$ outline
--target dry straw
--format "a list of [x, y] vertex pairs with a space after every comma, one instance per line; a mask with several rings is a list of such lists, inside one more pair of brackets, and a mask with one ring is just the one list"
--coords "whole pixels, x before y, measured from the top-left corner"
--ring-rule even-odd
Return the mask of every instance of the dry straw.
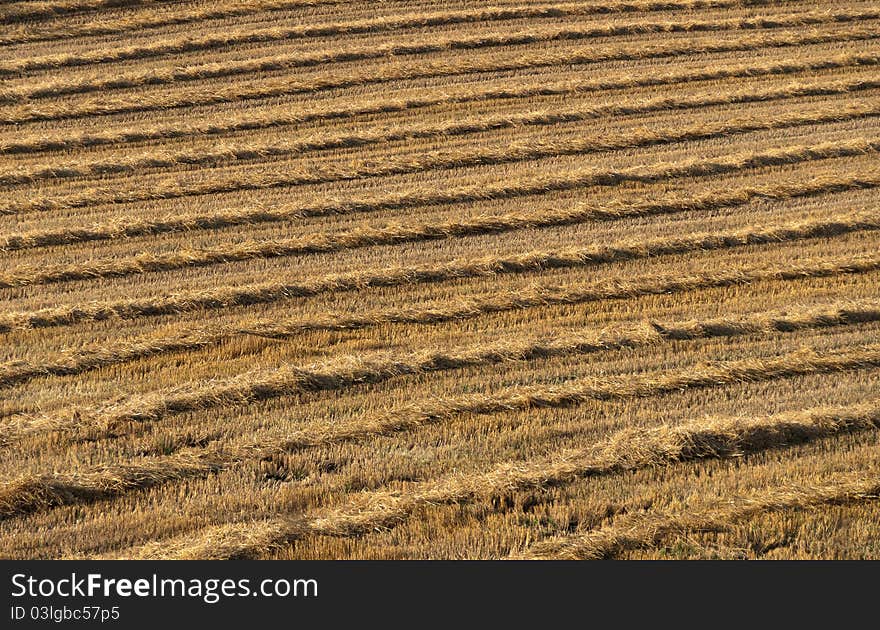
[[[862, 405], [833, 409], [817, 409], [766, 417], [704, 420], [674, 427], [625, 430], [593, 448], [563, 453], [538, 461], [507, 462], [488, 472], [468, 475], [455, 475], [416, 484], [406, 492], [379, 491], [354, 497], [347, 504], [318, 513], [215, 526], [171, 539], [163, 540], [113, 554], [117, 557], [195, 559], [253, 558], [298, 539], [316, 536], [355, 536], [391, 528], [409, 519], [417, 510], [443, 504], [472, 502], [531, 488], [570, 483], [585, 478], [639, 468], [699, 459], [738, 456], [849, 431], [870, 430], [880, 427], [880, 411], [875, 400]], [[602, 530], [580, 537], [573, 536], [535, 546], [523, 555], [533, 558], [559, 554], [565, 557], [604, 557], [628, 548], [647, 546], [672, 533], [723, 526], [762, 512], [831, 503], [844, 503], [876, 498], [880, 484], [875, 476], [851, 475], [831, 482], [808, 487], [772, 488], [732, 508], [674, 516], [651, 514], [641, 520], [640, 527]]]
[[[0, 184], [23, 184], [55, 179], [92, 177], [101, 175], [193, 166], [215, 166], [236, 162], [295, 156], [315, 151], [376, 145], [405, 140], [464, 135], [530, 126], [550, 126], [612, 116], [621, 117], [637, 114], [702, 108], [719, 105], [767, 102], [799, 97], [851, 94], [880, 87], [880, 80], [857, 79], [852, 81], [799, 83], [759, 90], [752, 89], [723, 94], [716, 91], [685, 97], [660, 97], [645, 101], [534, 111], [518, 114], [486, 115], [429, 125], [416, 125], [357, 134], [329, 134], [286, 141], [227, 143], [198, 151], [173, 152], [157, 150], [110, 160], [86, 160], [68, 156], [63, 163], [44, 165], [28, 170], [20, 169], [0, 174]], [[755, 120], [743, 119], [736, 123], [729, 121], [725, 126], [681, 128], [632, 134], [620, 138], [606, 137], [559, 145], [553, 155], [632, 148], [685, 140], [697, 140], [754, 130]], [[826, 116], [848, 117], [869, 114], [875, 111], [870, 105], [850, 107], [836, 114], [825, 113], [817, 122], [809, 113], [763, 121], [760, 129], [773, 128], [778, 125], [796, 125], [830, 122]], [[430, 167], [409, 162], [387, 167], [391, 174], [401, 173], [401, 169]], [[496, 161], [523, 157], [514, 152], [496, 157]], [[463, 152], [456, 166], [468, 166], [468, 159]], [[366, 171], [364, 176], [373, 176], [376, 171]], [[547, 145], [544, 150], [553, 150], [554, 145]]]
[[[3, 424], [0, 436], [4, 441], [17, 440], [28, 435], [65, 430], [88, 435], [112, 435], [128, 423], [156, 423], [167, 417], [194, 411], [245, 405], [258, 401], [310, 392], [336, 391], [366, 384], [381, 383], [399, 377], [559, 355], [591, 353], [598, 350], [653, 344], [668, 339], [696, 339], [758, 332], [781, 331], [848, 323], [845, 315], [809, 317], [800, 323], [781, 323], [772, 319], [744, 324], [725, 322], [685, 325], [671, 331], [652, 325], [614, 340], [586, 336], [522, 344], [504, 343], [450, 352], [423, 352], [404, 357], [342, 357], [314, 366], [283, 366], [270, 370], [255, 370], [226, 379], [192, 383], [175, 388], [136, 395], [113, 404], [43, 415], [9, 416]], [[685, 389], [713, 387], [740, 382], [762, 381], [801, 375], [840, 372], [880, 365], [880, 344], [820, 356], [807, 349], [768, 359], [748, 359], [726, 363], [712, 363], [656, 374], [578, 380], [559, 386], [537, 386], [514, 388], [498, 393], [434, 399], [398, 409], [378, 421], [386, 429], [399, 430], [470, 414], [486, 415], [538, 407], [567, 407], [587, 401], [650, 397]], [[873, 322], [875, 310], [860, 319]]]
[[[215, 104], [386, 83], [397, 80], [444, 77], [469, 73], [492, 72], [615, 61], [658, 59], [702, 54], [758, 50], [768, 48], [786, 48], [814, 44], [864, 41], [876, 37], [876, 28], [852, 28], [839, 32], [796, 34], [749, 35], [727, 40], [717, 38], [680, 43], [623, 47], [613, 45], [601, 46], [584, 46], [565, 51], [527, 52], [518, 56], [500, 55], [490, 59], [474, 58], [453, 61], [395, 61], [376, 68], [352, 69], [301, 80], [268, 78], [254, 85], [203, 86], [199, 89], [183, 86], [171, 94], [140, 91], [134, 96], [120, 96], [104, 95], [75, 104], [38, 101], [4, 109], [0, 122], [7, 124], [134, 112], [146, 112], [180, 107]], [[247, 71], [252, 73], [282, 70], [286, 67], [284, 59], [251, 62]], [[205, 68], [199, 71], [205, 76], [223, 76], [223, 68]]]
[[[824, 11], [778, 18], [741, 18], [713, 21], [665, 21], [602, 25], [585, 28], [572, 27], [512, 32], [508, 28], [498, 33], [467, 37], [435, 37], [430, 42], [374, 44], [358, 48], [341, 49], [337, 46], [327, 50], [302, 54], [275, 56], [263, 59], [205, 64], [193, 67], [143, 71], [117, 75], [111, 78], [95, 77], [73, 80], [34, 81], [26, 87], [0, 92], [0, 101], [24, 102], [32, 99], [174, 83], [185, 81], [226, 77], [272, 70], [284, 70], [337, 63], [419, 55], [451, 51], [506, 47], [548, 42], [566, 41], [657, 33], [690, 33], [801, 27], [873, 20], [880, 17], [880, 11], [867, 11], [848, 13], [829, 13]], [[288, 38], [284, 29], [274, 29], [272, 39], [284, 40]], [[102, 59], [100, 51], [91, 58]], [[87, 58], [79, 63], [91, 63]]]
[[[0, 153], [27, 153], [195, 136], [214, 135], [292, 125], [316, 121], [345, 119], [365, 115], [400, 112], [449, 103], [468, 103], [494, 100], [523, 99], [538, 96], [573, 95], [605, 90], [657, 86], [669, 86], [721, 79], [795, 74], [803, 72], [878, 65], [880, 56], [868, 54], [845, 54], [840, 56], [815, 59], [694, 69], [686, 71], [656, 72], [642, 76], [615, 76], [611, 78], [544, 82], [536, 85], [493, 87], [452, 86], [441, 93], [428, 93], [422, 96], [374, 101], [357, 99], [341, 106], [323, 106], [319, 108], [285, 108], [282, 112], [263, 115], [256, 113], [222, 115], [197, 123], [185, 121], [167, 125], [150, 125], [146, 122], [138, 126], [104, 131], [90, 131], [72, 135], [41, 134], [37, 136], [11, 138], [0, 141]], [[480, 131], [491, 118], [470, 123], [474, 129], [455, 123], [443, 126], [409, 128], [412, 135], [398, 137], [387, 134], [386, 141], [442, 135], [455, 135]], [[641, 104], [619, 104], [596, 107], [596, 115], [632, 114], [665, 102], [667, 108], [674, 109], [689, 101], [670, 97], [651, 100]], [[346, 140], [345, 136], [329, 137], [302, 140], [301, 151], [333, 148]], [[348, 139], [355, 146], [359, 138], [372, 139], [372, 136], [359, 135]], [[826, 86], [830, 91], [843, 84], [837, 83]], [[716, 99], [726, 98], [713, 92]], [[781, 88], [779, 96], [788, 88]], [[819, 83], [813, 89], [822, 89]]]
[[[87, 22], [77, 24], [49, 25], [35, 24], [17, 25], [21, 21], [83, 11], [141, 4], [144, 0], [63, 0], [0, 13], [0, 21], [11, 24], [0, 38], [0, 44], [59, 39], [118, 33], [162, 26], [185, 24], [199, 21], [245, 16], [265, 11], [280, 11], [317, 6], [338, 4], [340, 0], [235, 0], [204, 6], [187, 6], [163, 13], [155, 12], [108, 17], [97, 15]], [[601, 3], [585, 3], [573, 8], [556, 4], [532, 7], [492, 7], [475, 11], [449, 11], [337, 23], [321, 24], [289, 30], [288, 37], [318, 37], [377, 32], [422, 26], [435, 26], [501, 19], [552, 17], [565, 10], [577, 10], [579, 15], [761, 6], [780, 0], [633, 0], [625, 2]]]

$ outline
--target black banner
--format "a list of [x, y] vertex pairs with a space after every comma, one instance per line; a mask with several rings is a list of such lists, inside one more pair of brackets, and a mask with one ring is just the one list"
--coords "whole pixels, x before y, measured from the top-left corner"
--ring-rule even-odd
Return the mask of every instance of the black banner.
[[823, 612], [838, 623], [851, 616], [876, 610], [876, 563], [788, 562], [769, 563], [711, 562], [299, 562], [181, 562], [2, 561], [3, 628], [64, 627], [144, 628], [179, 627], [196, 620], [201, 628], [240, 628], [245, 624], [277, 620], [287, 627], [373, 621], [394, 627], [442, 623], [543, 622], [580, 618], [587, 626], [598, 620], [616, 620], [627, 625], [673, 618], [697, 620], [704, 614], [714, 615], [716, 622], [745, 615], [759, 615], [763, 622], [776, 615], [787, 623], [804, 614], [814, 623]]

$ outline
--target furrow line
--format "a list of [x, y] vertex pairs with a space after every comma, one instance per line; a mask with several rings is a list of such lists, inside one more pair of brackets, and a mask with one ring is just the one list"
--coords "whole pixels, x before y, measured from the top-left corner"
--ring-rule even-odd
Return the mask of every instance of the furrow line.
[[[292, 40], [316, 37], [326, 37], [376, 33], [417, 28], [525, 19], [554, 18], [609, 13], [615, 11], [599, 11], [595, 5], [550, 4], [533, 6], [489, 7], [477, 9], [419, 13], [335, 23], [261, 28], [161, 40], [142, 45], [113, 48], [97, 48], [84, 53], [66, 53], [0, 61], [0, 76], [47, 69], [143, 59], [167, 55], [215, 49], [233, 45]], [[701, 8], [705, 2], [684, 1], [664, 3], [664, 9], [678, 9]], [[752, 2], [745, 3], [738, 0], [719, 0], [716, 4], [723, 8], [757, 4]]]
[[[880, 116], [880, 104], [851, 104], [834, 112], [825, 107], [814, 112], [788, 112], [772, 118], [749, 117], [695, 125], [686, 129], [676, 124], [666, 128], [639, 129], [635, 132], [551, 141], [512, 142], [502, 147], [429, 151], [416, 156], [388, 157], [381, 162], [353, 166], [325, 164], [320, 167], [288, 168], [283, 172], [218, 181], [205, 180], [190, 184], [173, 179], [134, 189], [120, 191], [117, 186], [96, 187], [65, 196], [30, 196], [27, 201], [13, 201], [0, 207], [0, 215], [13, 215], [114, 204], [209, 195], [229, 192], [272, 189], [469, 167], [500, 165], [557, 157], [697, 141], [766, 130], [841, 122]], [[460, 203], [483, 199], [520, 197], [535, 193], [533, 184], [509, 183], [502, 184], [408, 190], [371, 201], [353, 199], [321, 206], [299, 208], [293, 215], [298, 218], [392, 210], [428, 205]], [[664, 164], [616, 170], [586, 169], [575, 176], [542, 178], [538, 193], [594, 186], [614, 186], [627, 181], [651, 182], [675, 177], [719, 174], [743, 168], [738, 164], [731, 166], [729, 157], [716, 160], [693, 160], [690, 167]], [[879, 141], [855, 140], [831, 146], [826, 142], [819, 154], [836, 157], [874, 152], [880, 147]], [[217, 222], [226, 226], [231, 215], [266, 218], [273, 215], [284, 215], [285, 211], [246, 210], [233, 213], [214, 214], [196, 222], [204, 226]], [[816, 158], [813, 154], [792, 153], [792, 149], [767, 152], [769, 164], [778, 164], [780, 159], [802, 160]], [[14, 235], [5, 239], [10, 244]]]
[[39, 181], [116, 174], [127, 174], [154, 169], [165, 169], [183, 166], [219, 166], [227, 163], [297, 155], [323, 150], [367, 146], [404, 140], [456, 136], [526, 126], [550, 126], [610, 116], [623, 116], [677, 110], [697, 109], [711, 106], [775, 101], [806, 96], [828, 96], [855, 93], [880, 87], [880, 80], [859, 79], [829, 83], [793, 83], [782, 87], [759, 90], [745, 90], [719, 95], [717, 91], [689, 97], [661, 97], [628, 104], [617, 103], [597, 106], [582, 106], [559, 110], [537, 110], [520, 114], [488, 115], [430, 125], [416, 125], [386, 129], [370, 133], [317, 135], [285, 142], [232, 144], [199, 151], [172, 152], [158, 150], [143, 154], [108, 160], [79, 160], [69, 156], [62, 164], [0, 172], [0, 185], [29, 184]]
[[[534, 473], [542, 469], [546, 474], [543, 484], [557, 484], [584, 477], [605, 475], [652, 466], [661, 466], [707, 458], [728, 458], [849, 433], [880, 429], [880, 402], [873, 400], [861, 404], [834, 408], [816, 408], [764, 417], [708, 419], [671, 426], [620, 430], [594, 447], [530, 463], [527, 467], [532, 474], [520, 474], [513, 483], [484, 485], [484, 494], [472, 493], [473, 500], [522, 489], [536, 483]], [[280, 438], [272, 442], [238, 442], [223, 448], [195, 448], [136, 464], [115, 464], [96, 467], [82, 473], [30, 475], [0, 485], [0, 519], [63, 505], [81, 504], [183, 479], [204, 476], [238, 464], [309, 446], [336, 442], [332, 429], [328, 435], [319, 434], [312, 437]], [[570, 539], [557, 542], [543, 541], [543, 549], [557, 553], [570, 546]], [[362, 431], [348, 432], [346, 439], [359, 439], [376, 434], [376, 427], [364, 427]], [[516, 466], [508, 463], [478, 477], [490, 477]], [[524, 554], [539, 556], [538, 550], [533, 548]]]
[[[0, 45], [119, 33], [132, 30], [190, 23], [205, 20], [244, 16], [264, 11], [279, 11], [311, 6], [338, 4], [338, 0], [239, 0], [234, 2], [227, 2], [221, 7], [213, 6], [193, 8], [185, 12], [163, 16], [149, 15], [115, 18], [111, 20], [93, 20], [88, 23], [47, 28], [32, 24], [8, 27], [0, 37]], [[637, 13], [648, 11], [668, 11], [686, 9], [710, 9], [775, 5], [780, 4], [779, 0], [633, 0], [628, 2], [579, 4], [585, 15], [592, 14]], [[308, 37], [350, 34], [347, 23], [316, 25], [313, 30], [301, 36]], [[374, 20], [377, 32], [385, 31], [382, 20]], [[487, 7], [486, 11], [493, 9], [514, 11], [519, 7]], [[782, 4], [790, 4], [793, 0], [782, 0]], [[393, 17], [385, 21], [394, 21]]]
[[[281, 366], [270, 370], [258, 369], [225, 379], [191, 384], [171, 389], [136, 395], [115, 403], [40, 416], [11, 416], [4, 421], [0, 433], [3, 442], [10, 442], [32, 434], [61, 431], [110, 436], [132, 423], [155, 423], [166, 417], [200, 410], [247, 405], [254, 402], [309, 392], [335, 391], [369, 383], [382, 383], [396, 377], [498, 363], [517, 358], [515, 348], [504, 344], [452, 353], [426, 352], [400, 358], [378, 358], [344, 357], [311, 367]], [[709, 368], [709, 376], [689, 368], [681, 377], [657, 381], [659, 385], [606, 378], [586, 385], [582, 382], [549, 388], [534, 387], [517, 389], [513, 394], [479, 395], [437, 400], [429, 404], [412, 406], [392, 413], [403, 424], [415, 426], [430, 422], [444, 421], [466, 413], [490, 414], [510, 409], [522, 409], [534, 406], [564, 407], [592, 399], [601, 400], [667, 393], [683, 387], [704, 387], [750, 379], [747, 368], [728, 371], [728, 367]], [[767, 372], [772, 378], [827, 371], [815, 365], [831, 366], [837, 359], [810, 356], [805, 370], [784, 368]], [[870, 346], [873, 350], [858, 351], [859, 360], [842, 360], [841, 367], [828, 370], [875, 366], [880, 359], [880, 346]], [[584, 290], [569, 290], [570, 303], [580, 299], [609, 299], [594, 287]], [[671, 288], [677, 290], [707, 285], [705, 277], [680, 278]], [[630, 295], [646, 286], [656, 292], [659, 284], [655, 279], [653, 285], [622, 287], [618, 281], [608, 293]], [[650, 344], [663, 338], [663, 332], [645, 329]], [[805, 268], [789, 268], [788, 277], [805, 277]], [[546, 347], [531, 349], [531, 358], [553, 352]], [[739, 272], [723, 278], [730, 283], [730, 276], [741, 282], [748, 274]], [[583, 344], [576, 344], [561, 352], [582, 351]], [[754, 378], [760, 380], [765, 370], [759, 367]], [[596, 344], [587, 341], [587, 351], [595, 351]], [[725, 274], [716, 274], [711, 280], [722, 278]]]
[[[539, 96], [563, 95], [634, 87], [665, 86], [717, 79], [797, 74], [801, 72], [880, 65], [880, 55], [848, 54], [829, 59], [742, 66], [718, 69], [701, 69], [695, 72], [659, 73], [637, 78], [629, 77], [601, 80], [573, 81], [539, 86], [495, 88], [489, 89], [478, 88], [458, 95], [448, 94], [353, 105], [334, 109], [310, 110], [265, 116], [245, 116], [223, 123], [207, 122], [186, 127], [171, 125], [151, 127], [141, 126], [105, 132], [90, 132], [72, 136], [43, 135], [22, 139], [0, 141], [0, 154], [35, 153], [87, 147], [220, 134], [288, 126], [323, 120], [345, 119], [363, 115], [400, 112], [449, 103], [465, 103], [501, 99], [521, 99]], [[331, 139], [302, 141], [302, 151], [351, 146], [347, 144], [335, 144]], [[445, 128], [437, 127], [437, 135], [457, 135], [481, 130], [453, 124]], [[350, 136], [350, 142], [356, 145], [369, 136]], [[398, 138], [390, 135], [386, 140], [426, 137], [420, 134]], [[607, 106], [608, 110], [597, 107], [605, 115], [614, 115], [616, 111]], [[347, 138], [339, 137], [338, 142], [345, 143]], [[414, 134], [429, 133], [418, 129]]]
[[[112, 350], [99, 346], [92, 346], [61, 354], [41, 362], [14, 361], [0, 364], [0, 387], [27, 381], [37, 377], [73, 375], [111, 365], [124, 363], [167, 353], [198, 350], [215, 345], [232, 336], [250, 335], [274, 339], [285, 339], [312, 331], [338, 331], [362, 329], [390, 323], [403, 324], [438, 323], [479, 317], [484, 314], [531, 307], [595, 299], [597, 294], [609, 299], [625, 297], [630, 293], [639, 294], [693, 290], [695, 282], [680, 284], [669, 278], [661, 282], [648, 280], [639, 286], [624, 289], [622, 295], [610, 289], [595, 291], [578, 291], [571, 286], [555, 291], [547, 289], [492, 299], [472, 299], [441, 307], [418, 308], [367, 311], [358, 316], [329, 315], [319, 320], [288, 319], [279, 321], [269, 320], [255, 320], [213, 329], [193, 330], [161, 338], [152, 337], [115, 344]], [[446, 275], [439, 271], [421, 276], [422, 281], [437, 281], [445, 277], [465, 278], [470, 274], [508, 273], [528, 270], [527, 263], [534, 269], [596, 264], [596, 250], [585, 249], [560, 253], [539, 253], [515, 259], [510, 258], [446, 267]], [[760, 271], [744, 276], [717, 276], [708, 278], [708, 282], [745, 282], [766, 279]], [[847, 268], [844, 272], [858, 273], [873, 270], [869, 265], [862, 268]], [[816, 268], [804, 268], [808, 277], [817, 272]], [[390, 274], [383, 279], [387, 286], [391, 281]], [[818, 272], [827, 272], [826, 267], [819, 267]]]
[[[26, 122], [68, 119], [111, 114], [152, 111], [199, 105], [205, 105], [384, 83], [399, 80], [442, 77], [487, 72], [494, 72], [564, 65], [661, 58], [798, 46], [811, 44], [873, 40], [878, 37], [876, 28], [865, 28], [843, 33], [819, 33], [746, 37], [727, 42], [695, 42], [667, 45], [641, 45], [628, 48], [591, 46], [569, 51], [521, 55], [517, 58], [463, 61], [452, 64], [446, 62], [405, 64], [397, 64], [384, 69], [377, 75], [374, 70], [358, 70], [297, 81], [286, 78], [267, 79], [254, 86], [221, 86], [204, 90], [186, 90], [179, 94], [168, 95], [143, 93], [130, 97], [103, 96], [97, 100], [73, 106], [68, 103], [31, 103], [6, 107], [0, 114], [0, 124], [10, 125]], [[285, 69], [283, 65], [268, 61], [252, 71], [268, 71]]]
[[[233, 286], [153, 297], [149, 299], [70, 305], [7, 314], [0, 319], [0, 332], [71, 325], [83, 322], [113, 319], [134, 319], [206, 310], [220, 310], [238, 306], [265, 304], [298, 298], [377, 287], [403, 286], [450, 281], [454, 279], [490, 277], [503, 274], [536, 272], [544, 269], [567, 268], [599, 264], [602, 255], [613, 260], [614, 253], [576, 250], [560, 253], [538, 251], [516, 256], [457, 261], [438, 266], [405, 267], [331, 275], [299, 283], [270, 283], [246, 286]], [[574, 303], [712, 286], [723, 286], [763, 278], [789, 279], [804, 276], [822, 276], [843, 273], [862, 273], [876, 269], [879, 258], [859, 256], [793, 267], [769, 268], [759, 271], [707, 274], [660, 281], [597, 283], [568, 290], [534, 290], [530, 292], [516, 292], [509, 296], [465, 302], [460, 309], [391, 312], [391, 321], [407, 321], [427, 323], [548, 304]], [[741, 235], [728, 244], [722, 243], [723, 236], [710, 236], [704, 240], [708, 247], [717, 238], [717, 248], [745, 245], [756, 236]], [[638, 246], [629, 250], [623, 247], [617, 255], [624, 259], [638, 257]], [[842, 223], [826, 228], [828, 232], [844, 233], [848, 230]], [[352, 328], [359, 318], [346, 318], [346, 328]], [[761, 238], [773, 243], [774, 231]], [[864, 229], [871, 229], [872, 219], [866, 219]], [[323, 325], [312, 323], [313, 329], [325, 329]], [[340, 322], [331, 322], [332, 329], [338, 329]], [[805, 239], [811, 233], [808, 229], [802, 233]]]
[[[246, 461], [252, 461], [277, 454], [415, 429], [420, 425], [402, 423], [393, 415], [358, 419], [255, 441], [247, 437], [220, 445], [187, 448], [171, 455], [155, 457], [141, 463], [104, 465], [74, 474], [26, 475], [0, 486], [0, 518], [46, 509], [59, 505], [80, 504], [178, 480], [204, 476]], [[852, 406], [832, 412], [822, 409], [764, 420], [702, 423], [699, 429], [662, 427], [655, 429], [621, 430], [599, 448], [609, 462], [605, 470], [628, 469], [707, 457], [725, 457], [846, 432], [880, 428], [880, 404]], [[582, 333], [501, 348], [484, 356], [503, 356], [507, 360], [524, 360], [574, 353], [590, 353], [675, 340], [801, 330], [808, 328], [845, 325], [855, 322], [880, 320], [879, 304], [869, 302], [804, 310], [796, 314], [761, 313], [738, 319], [721, 319], [698, 322], [651, 323], [642, 326]]]
[[[253, 241], [212, 249], [186, 250], [160, 254], [144, 253], [126, 258], [64, 265], [41, 265], [37, 267], [22, 267], [0, 274], [0, 288], [119, 277], [252, 260], [336, 252], [358, 248], [419, 242], [578, 224], [593, 221], [600, 221], [736, 207], [745, 205], [756, 199], [792, 199], [850, 190], [872, 189], [880, 186], [880, 177], [868, 175], [836, 179], [829, 178], [807, 183], [744, 188], [725, 193], [712, 193], [690, 198], [675, 197], [628, 206], [618, 204], [605, 207], [576, 207], [567, 209], [477, 217], [471, 220], [421, 225], [392, 225], [379, 228], [364, 227], [342, 232], [329, 232], [281, 240]], [[557, 263], [564, 259], [601, 262], [616, 261], [643, 255], [650, 256], [731, 246], [739, 242], [751, 244], [809, 238], [876, 229], [876, 212], [854, 213], [772, 228], [753, 226], [728, 235], [705, 235], [602, 248], [583, 248], [552, 256]]]
[[[771, 489], [721, 502], [698, 511], [641, 514], [624, 522], [581, 534], [565, 535], [541, 541], [522, 552], [513, 555], [510, 559], [601, 559], [612, 558], [626, 551], [654, 548], [668, 537], [693, 532], [713, 532], [728, 531], [737, 523], [764, 513], [810, 508], [815, 506], [849, 504], [880, 498], [880, 477], [873, 475], [865, 478], [839, 475], [834, 481], [805, 487], [795, 486]], [[837, 479], [854, 477], [855, 481], [838, 481]]]
[[643, 34], [712, 32], [738, 30], [758, 30], [868, 21], [880, 18], [880, 11], [863, 11], [852, 13], [837, 13], [819, 12], [779, 18], [746, 18], [717, 21], [676, 21], [607, 25], [584, 28], [565, 27], [542, 31], [536, 30], [481, 35], [474, 37], [450, 37], [410, 44], [393, 43], [368, 45], [347, 49], [334, 48], [318, 52], [277, 55], [260, 59], [212, 63], [188, 67], [160, 69], [72, 80], [38, 81], [24, 87], [0, 91], [0, 103], [26, 102], [31, 100], [128, 88], [171, 84], [186, 81], [220, 78], [271, 71], [329, 65], [346, 62], [415, 56], [452, 51], [521, 46], [530, 44]]
[[[23, 2], [24, 6], [0, 11], [0, 23], [14, 26], [18, 23], [48, 18], [55, 18], [88, 12], [119, 8], [132, 8], [156, 6], [155, 0], [58, 0], [50, 2]], [[245, 13], [217, 10], [191, 9], [186, 12], [190, 14], [186, 22], [220, 17], [232, 17], [265, 10], [261, 7], [295, 8], [339, 4], [341, 0], [292, 0], [268, 2], [246, 0], [230, 3], [240, 11], [245, 7], [249, 7]], [[126, 26], [119, 30], [132, 30], [145, 27], [178, 24], [180, 17], [174, 16], [136, 19], [118, 18], [114, 20]], [[75, 26], [73, 31], [76, 35], [99, 34], [106, 32], [93, 26], [89, 28]], [[38, 36], [31, 38], [24, 37], [18, 38], [7, 36], [0, 39], [0, 43], [5, 44], [44, 39]], [[162, 4], [166, 7], [179, 2], [166, 0]], [[21, 29], [28, 27], [35, 28], [35, 24], [24, 24]], [[95, 21], [100, 20], [100, 15], [94, 15]], [[107, 33], [119, 32], [114, 30]]]
[[[865, 404], [833, 409], [822, 408], [764, 417], [710, 419], [681, 425], [623, 431], [592, 448], [568, 451], [534, 461], [506, 462], [489, 471], [467, 475], [451, 474], [436, 480], [418, 483], [405, 492], [376, 491], [352, 498], [345, 505], [299, 516], [276, 516], [259, 522], [233, 523], [209, 527], [167, 540], [153, 542], [119, 552], [119, 557], [142, 558], [212, 559], [253, 558], [297, 540], [313, 536], [354, 536], [394, 527], [405, 522], [420, 509], [455, 503], [471, 503], [532, 488], [544, 488], [635, 469], [706, 458], [726, 458], [823, 438], [847, 432], [876, 430], [879, 422], [877, 400]], [[880, 490], [880, 481], [872, 477], [869, 483], [863, 480], [823, 486], [808, 493], [785, 493], [786, 501], [776, 492], [762, 502], [751, 502], [750, 506], [761, 508], [744, 513], [742, 517], [770, 509], [787, 509], [822, 503], [840, 503], [875, 498]]]

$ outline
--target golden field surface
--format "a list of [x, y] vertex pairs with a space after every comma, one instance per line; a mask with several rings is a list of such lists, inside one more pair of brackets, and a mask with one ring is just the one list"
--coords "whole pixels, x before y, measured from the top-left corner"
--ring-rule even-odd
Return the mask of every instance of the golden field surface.
[[541, 558], [880, 558], [880, 7], [875, 0], [514, 0], [429, 2], [422, 0], [40, 0], [3, 2], [0, 10], [0, 558], [536, 559]]

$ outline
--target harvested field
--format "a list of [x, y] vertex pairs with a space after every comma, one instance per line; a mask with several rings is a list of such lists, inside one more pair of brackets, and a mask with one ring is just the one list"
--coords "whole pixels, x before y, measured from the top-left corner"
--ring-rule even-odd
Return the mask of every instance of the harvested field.
[[339, 2], [335, 0], [43, 0], [0, 3], [0, 558], [521, 559], [880, 558], [880, 9], [873, 0], [545, 0]]

